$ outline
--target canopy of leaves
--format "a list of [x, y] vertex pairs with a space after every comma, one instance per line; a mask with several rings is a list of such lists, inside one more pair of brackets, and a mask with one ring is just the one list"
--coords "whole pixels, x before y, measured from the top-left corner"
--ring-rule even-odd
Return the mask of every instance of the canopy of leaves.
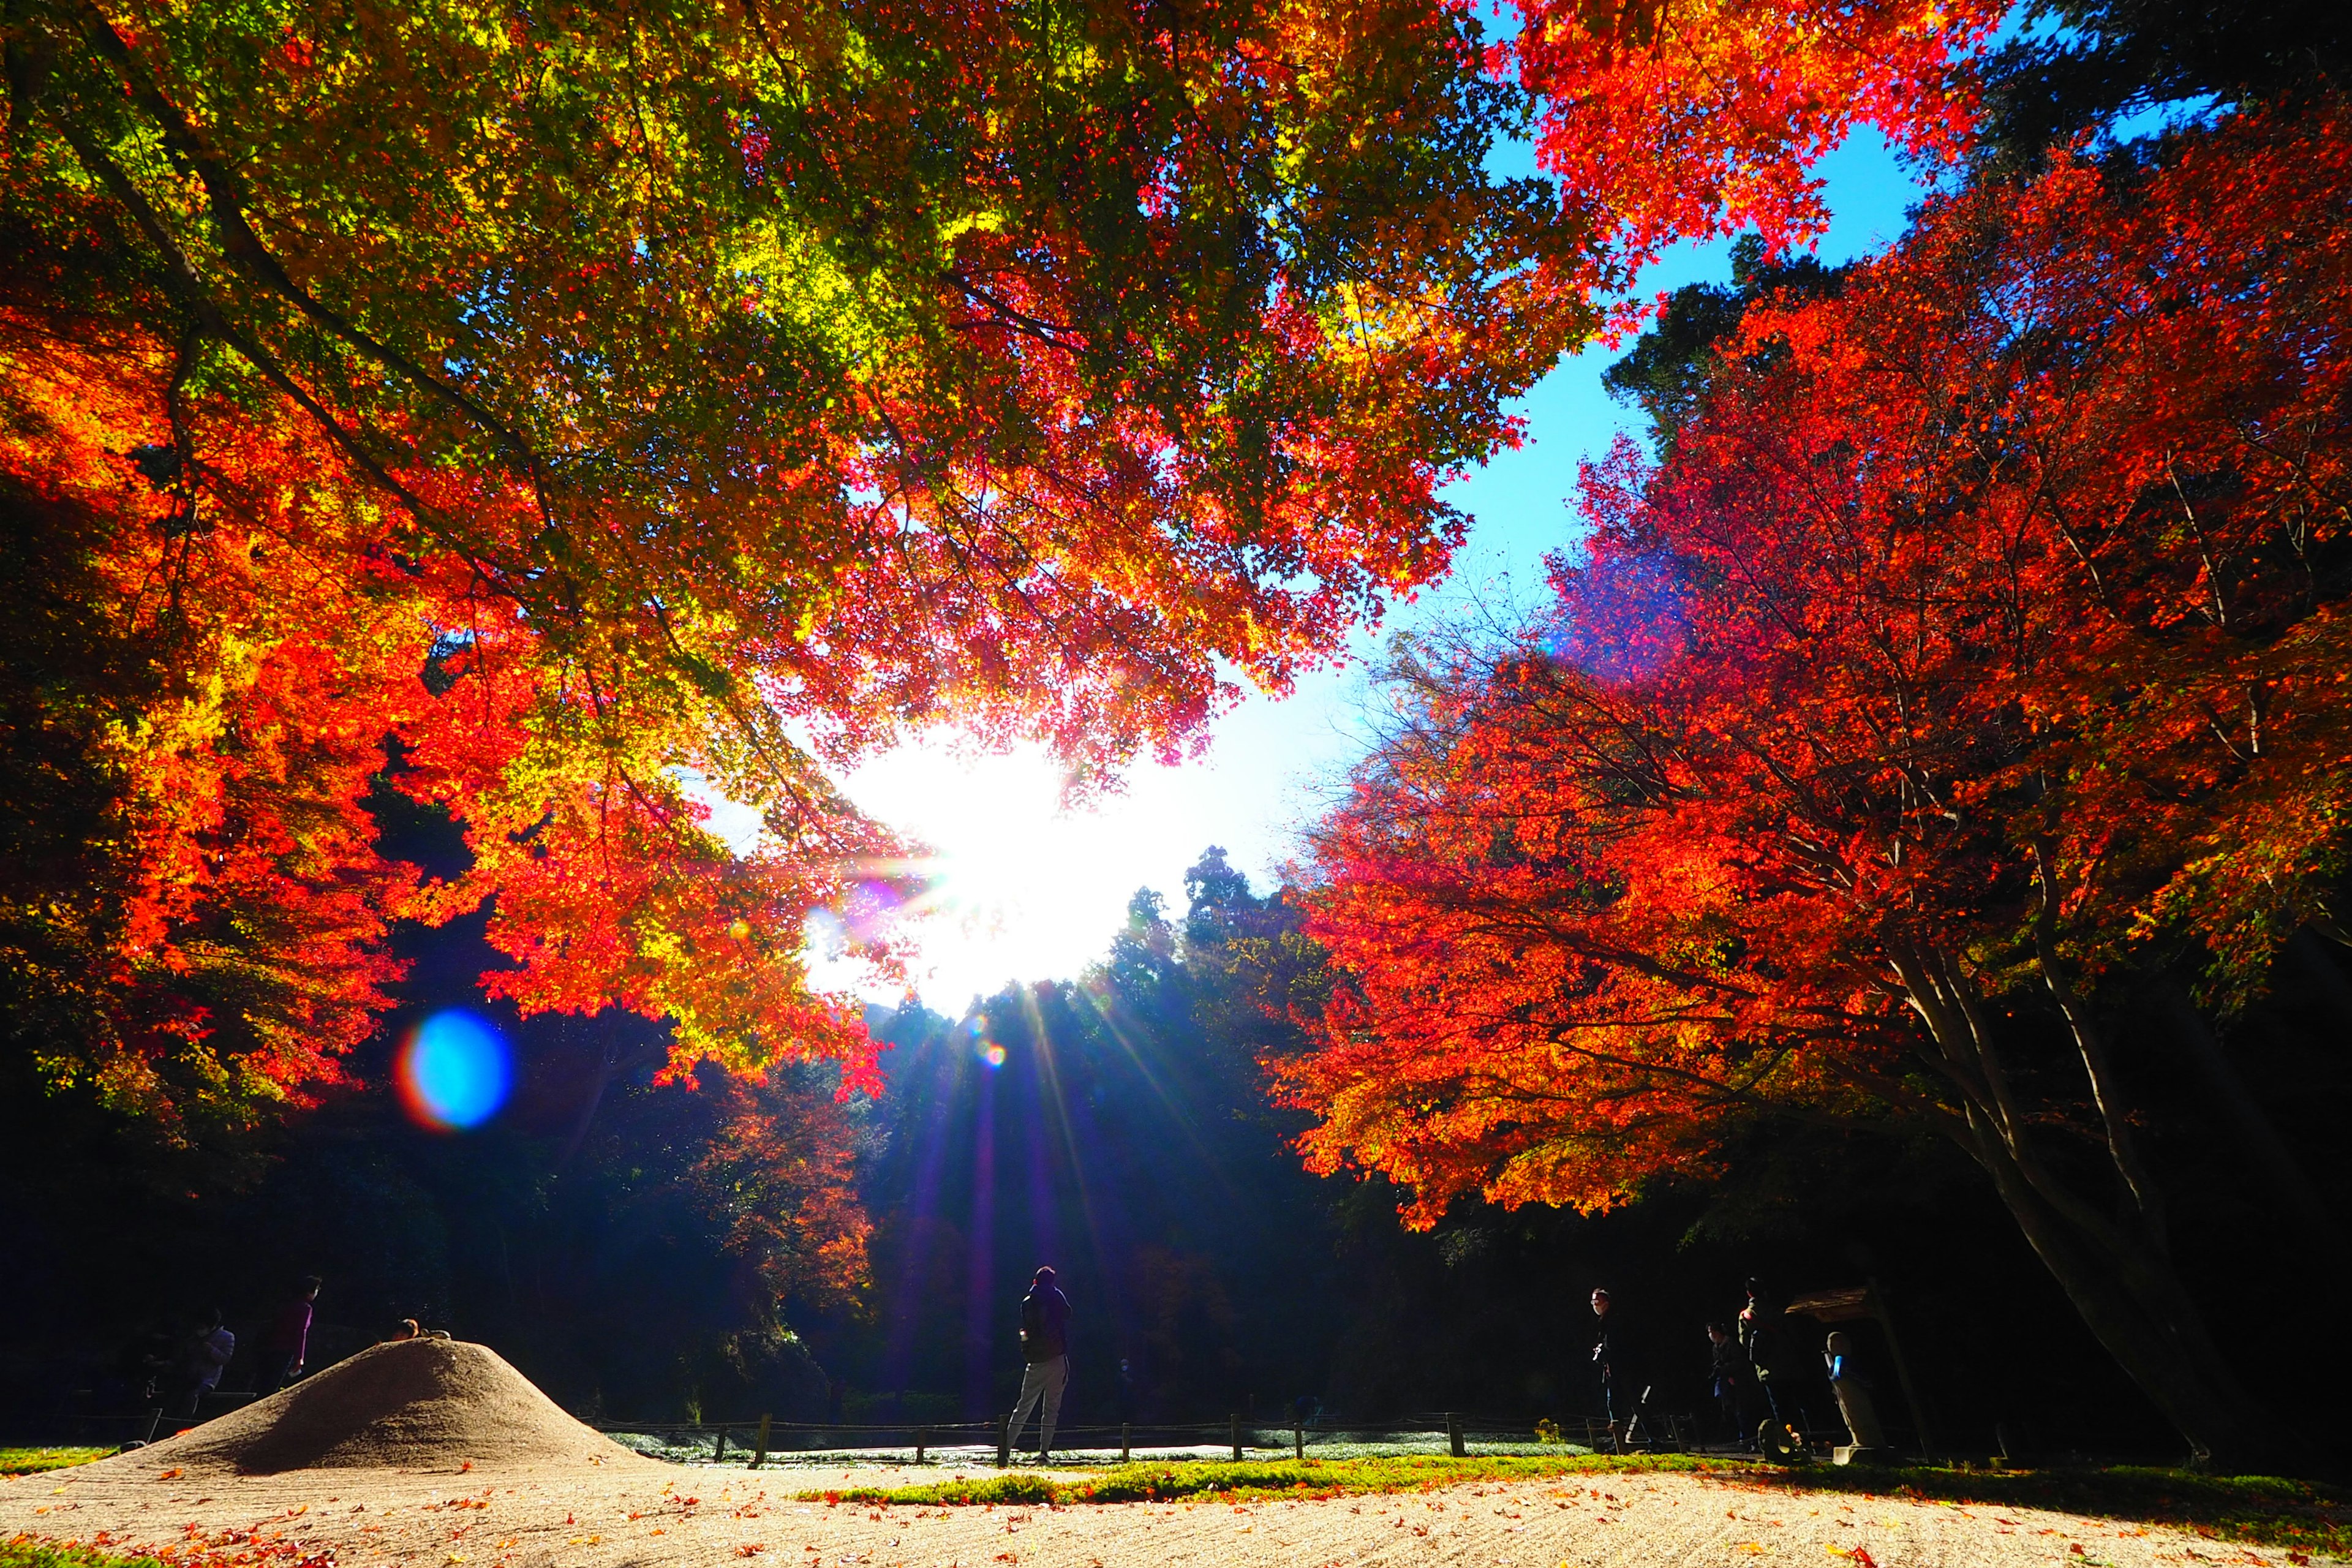
[[1322, 1051], [1294, 1065], [1293, 1087], [1326, 1118], [1310, 1142], [1326, 1165], [1351, 1158], [1421, 1186], [1426, 1218], [1457, 1193], [1604, 1205], [1651, 1170], [1699, 1157], [1723, 1119], [1760, 1100], [1945, 1115], [1943, 1070], [1904, 1066], [1923, 1034], [1913, 948], [1923, 942], [1987, 1005], [2042, 990], [2042, 939], [2084, 981], [2189, 949], [2226, 1005], [2303, 921], [2324, 914], [2347, 850], [2340, 632], [2348, 486], [2342, 333], [2352, 311], [2352, 237], [2338, 198], [2351, 142], [2340, 113], [2308, 124], [2237, 123], [2191, 142], [2161, 170], [2066, 164], [2028, 190], [1952, 198], [1895, 255], [1857, 271], [1840, 298], [1752, 310], [1698, 416], [1655, 473], [1626, 449], [1587, 477], [1589, 555], [1559, 563], [1559, 615], [1518, 647], [1407, 664], [1410, 717], [1322, 830], [1315, 921], [1346, 976]]
[[1706, 1169], [1724, 1138], [1756, 1110], [1936, 1128], [1977, 1158], [2095, 1327], [2193, 1442], [2239, 1442], [2252, 1417], [2168, 1262], [2168, 1221], [2118, 1077], [2121, 1002], [2188, 975], [2225, 1015], [2257, 986], [2287, 937], [2315, 920], [2327, 930], [2351, 847], [2343, 610], [2350, 564], [2352, 233], [2343, 203], [2352, 120], [2335, 106], [2306, 117], [2246, 118], [2178, 142], [2160, 164], [2064, 163], [2026, 189], [1983, 188], [1935, 203], [1895, 254], [1854, 271], [1837, 298], [1750, 308], [1662, 468], [1648, 470], [1627, 444], [1586, 478], [1590, 552], [1557, 563], [1558, 616], [1510, 647], [1410, 664], [1407, 721], [1322, 831], [1315, 920], [1341, 974], [1319, 1051], [1286, 1066], [1295, 1095], [1324, 1119], [1306, 1142], [1319, 1168], [1358, 1162], [1417, 1187], [1423, 1224], [1459, 1194], [1605, 1207], [1658, 1172]]
[[[828, 779], [856, 757], [931, 723], [1051, 742], [1083, 794], [1139, 752], [1181, 752], [1237, 679], [1276, 690], [1387, 600], [1442, 573], [1462, 527], [1437, 487], [1517, 435], [1507, 405], [1591, 330], [1627, 263], [1676, 233], [1753, 220], [1781, 237], [1819, 219], [1803, 165], [1863, 118], [1921, 150], [1951, 150], [1976, 14], [1904, 0], [1529, 12], [1515, 44], [1492, 46], [1467, 9], [1427, 0], [1214, 5], [1174, 16], [1094, 0], [940, 7], [874, 0], [819, 12], [682, 5], [28, 0], [6, 13], [7, 142], [0, 200], [0, 331], [11, 520], [47, 534], [10, 586], [58, 610], [17, 700], [73, 813], [26, 815], [26, 875], [6, 914], [50, 1076], [161, 1117], [304, 1096], [379, 1006], [384, 922], [492, 906], [493, 994], [565, 1013], [617, 1005], [673, 1022], [678, 1062], [840, 1058], [869, 1088], [860, 1026], [804, 984], [801, 921], [816, 905], [889, 906], [910, 890], [907, 847], [850, 809]], [[357, 802], [388, 740], [390, 786], [463, 824], [471, 864], [425, 879], [382, 860]], [[759, 845], [736, 856], [704, 824], [711, 790], [761, 814]], [[1532, 132], [1559, 186], [1488, 172], [1500, 141]], [[868, 957], [892, 961], [887, 921], [859, 921]]]
[[[446, 919], [495, 893], [496, 990], [536, 1009], [621, 1005], [676, 1023], [680, 1058], [864, 1058], [859, 1027], [805, 990], [797, 956], [804, 910], [904, 892], [903, 848], [836, 796], [826, 768], [947, 716], [987, 734], [1047, 738], [1086, 783], [1139, 749], [1180, 749], [1219, 699], [1218, 661], [1270, 688], [1395, 590], [1436, 574], [1459, 527], [1433, 487], [1513, 434], [1502, 407], [1584, 330], [1580, 232], [1539, 184], [1488, 179], [1485, 151], [1525, 113], [1517, 89], [1482, 75], [1474, 25], [1437, 7], [1227, 7], [1169, 27], [1106, 5], [954, 10], [887, 4], [820, 16], [750, 11], [55, 5], [10, 12], [5, 299], [12, 521], [43, 535], [13, 585], [60, 607], [25, 698], [27, 733], [64, 713], [62, 784], [82, 813], [35, 824], [34, 870], [80, 856], [70, 918], [41, 880], [15, 902], [26, 950], [52, 950], [35, 988], [81, 1021], [46, 1031], [55, 1073], [150, 1111], [319, 1082], [373, 1009], [387, 917]], [[463, 821], [472, 866], [425, 886], [377, 858], [357, 802], [393, 735], [395, 787]], [[701, 826], [704, 787], [762, 812], [761, 845], [739, 858]], [[288, 994], [239, 999], [198, 980], [239, 965]], [[239, 912], [319, 922], [309, 949]], [[179, 987], [168, 1000], [129, 988], [139, 965]], [[268, 1019], [309, 1007], [297, 1047]]]
[[1758, 229], [1771, 253], [1822, 232], [1829, 217], [1810, 165], [1863, 123], [1875, 124], [1902, 150], [1929, 160], [1956, 159], [1971, 144], [1975, 100], [1970, 77], [1954, 68], [1982, 45], [2007, 8], [1990, 0], [1924, 5], [1908, 0], [1830, 6], [1796, 0], [1528, 0], [1522, 29], [1508, 47], [1523, 79], [1543, 100], [1537, 143], [1543, 166], [1559, 174], [1569, 208], [1593, 215], [1612, 234], [1619, 259], [1638, 265], [1675, 237]]
[[1732, 279], [1729, 287], [1696, 281], [1675, 289], [1663, 303], [1653, 323], [1624, 356], [1602, 373], [1602, 384], [1612, 396], [1636, 405], [1648, 418], [1654, 437], [1663, 451], [1669, 450], [1684, 422], [1695, 413], [1717, 363], [1717, 346], [1738, 329], [1748, 306], [1783, 293], [1805, 298], [1834, 294], [1843, 277], [1844, 268], [1825, 268], [1810, 255], [1768, 260], [1760, 234], [1742, 235], [1732, 246]]

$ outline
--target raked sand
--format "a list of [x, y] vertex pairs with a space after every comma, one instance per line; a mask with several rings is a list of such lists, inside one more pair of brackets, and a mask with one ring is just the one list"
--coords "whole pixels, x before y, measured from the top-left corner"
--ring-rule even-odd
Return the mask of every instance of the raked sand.
[[796, 1491], [943, 1479], [953, 1468], [831, 1469], [676, 1467], [633, 1454], [575, 1421], [487, 1347], [441, 1340], [380, 1345], [244, 1409], [162, 1442], [91, 1465], [0, 1482], [0, 1541], [21, 1533], [131, 1550], [205, 1548], [267, 1568], [330, 1562], [337, 1568], [671, 1568], [790, 1564], [796, 1568], [1179, 1568], [1246, 1565], [1459, 1564], [1488, 1568], [1576, 1568], [1601, 1564], [1801, 1564], [1811, 1568], [1958, 1568], [2020, 1563], [2095, 1568], [2200, 1563], [2285, 1563], [2288, 1558], [2172, 1531], [2045, 1512], [1798, 1490], [1686, 1474], [1591, 1475], [1412, 1494], [1245, 1503], [1213, 1500], [1074, 1506], [877, 1507], [795, 1500]]
[[20, 1533], [142, 1549], [203, 1544], [278, 1561], [329, 1558], [340, 1568], [421, 1563], [442, 1568], [646, 1568], [788, 1563], [803, 1568], [1160, 1568], [1244, 1564], [1475, 1564], [1481, 1568], [1555, 1568], [1561, 1564], [1800, 1564], [1813, 1568], [1957, 1568], [2014, 1563], [2089, 1568], [2160, 1563], [2286, 1563], [2286, 1555], [2157, 1527], [2033, 1510], [1780, 1489], [1682, 1474], [1590, 1476], [1545, 1482], [1470, 1485], [1421, 1494], [1257, 1502], [916, 1508], [794, 1501], [796, 1489], [935, 1480], [957, 1472], [939, 1468], [843, 1470], [699, 1468], [593, 1457], [433, 1470], [367, 1468], [199, 1476], [142, 1461], [148, 1450], [76, 1468], [0, 1482], [0, 1541]]

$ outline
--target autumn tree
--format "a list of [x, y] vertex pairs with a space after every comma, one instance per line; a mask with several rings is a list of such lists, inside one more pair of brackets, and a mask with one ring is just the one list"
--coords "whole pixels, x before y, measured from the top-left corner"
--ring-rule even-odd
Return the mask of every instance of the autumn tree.
[[[1712, 0], [1601, 12], [1535, 6], [1507, 47], [1436, 0], [1222, 4], [1176, 16], [1092, 0], [948, 8], [876, 0], [817, 13], [760, 6], [226, 5], [171, 0], [30, 0], [7, 11], [0, 316], [11, 527], [70, 530], [11, 587], [37, 599], [58, 588], [124, 682], [84, 687], [67, 658], [23, 712], [81, 714], [69, 772], [104, 817], [35, 820], [28, 867], [82, 868], [16, 889], [5, 924], [22, 951], [88, 952], [31, 966], [35, 1030], [51, 1073], [149, 1112], [302, 1097], [375, 1005], [383, 921], [492, 906], [493, 989], [532, 1010], [620, 1007], [674, 1021], [678, 1062], [835, 1058], [866, 1085], [860, 1026], [808, 988], [799, 955], [807, 910], [909, 891], [908, 847], [849, 808], [830, 782], [844, 764], [925, 724], [1050, 741], [1088, 790], [1139, 752], [1180, 752], [1237, 678], [1276, 691], [1386, 599], [1443, 572], [1462, 522], [1437, 497], [1441, 481], [1517, 436], [1506, 405], [1590, 331], [1629, 262], [1675, 233], [1750, 220], [1794, 233], [1817, 216], [1802, 166], [1848, 126], [1874, 116], [1921, 150], [1950, 149], [1962, 98], [1948, 71], [1983, 18], [1969, 7]], [[391, 737], [391, 786], [463, 822], [472, 868], [424, 884], [379, 858], [355, 804], [371, 745]], [[1531, 125], [1558, 186], [1488, 174], [1489, 150]], [[761, 813], [760, 845], [736, 856], [703, 825], [709, 790]], [[248, 900], [308, 926], [273, 937], [240, 916]]]
[[[1590, 319], [1570, 280], [1582, 241], [1537, 184], [1486, 179], [1482, 151], [1517, 114], [1516, 90], [1480, 73], [1471, 24], [1435, 8], [1205, 14], [1173, 33], [1116, 11], [960, 13], [889, 5], [820, 18], [715, 12], [297, 11], [54, 5], [11, 12], [6, 318], [12, 522], [54, 540], [19, 585], [67, 594], [128, 684], [84, 692], [67, 657], [38, 700], [91, 714], [75, 767], [119, 800], [108, 822], [33, 868], [112, 858], [67, 873], [106, 913], [81, 923], [98, 956], [178, 976], [200, 926], [341, 1010], [299, 1055], [247, 1047], [233, 996], [131, 999], [104, 963], [43, 967], [146, 1022], [43, 1031], [57, 1078], [87, 1079], [132, 1110], [316, 1084], [373, 1005], [385, 918], [444, 919], [495, 895], [496, 988], [532, 1009], [620, 1006], [675, 1021], [679, 1052], [753, 1068], [792, 1055], [865, 1059], [860, 1027], [806, 990], [797, 955], [804, 910], [905, 892], [904, 847], [845, 805], [828, 770], [926, 722], [1044, 736], [1089, 776], [1139, 750], [1180, 748], [1217, 699], [1216, 658], [1272, 687], [1391, 589], [1435, 574], [1460, 523], [1433, 496], [1442, 475], [1510, 436], [1502, 408]], [[220, 846], [268, 841], [231, 797], [275, 662], [309, 658], [300, 728], [343, 749], [252, 809], [341, 824], [329, 858], [272, 863], [288, 887], [357, 900], [317, 952], [246, 942]], [[389, 733], [395, 786], [465, 823], [473, 868], [436, 886], [375, 862], [356, 801]], [[701, 826], [705, 786], [764, 813], [761, 846], [739, 858]], [[46, 884], [16, 900], [27, 951], [67, 940]]]
[[1638, 264], [1676, 237], [1757, 229], [1773, 253], [1825, 230], [1829, 216], [1810, 165], [1862, 124], [1875, 124], [1902, 150], [1930, 162], [1955, 159], [1972, 144], [1977, 87], [1961, 66], [1983, 45], [2008, 8], [1980, 0], [1939, 5], [1885, 3], [1826, 7], [1805, 0], [1624, 0], [1621, 5], [1528, 0], [1507, 58], [1540, 100], [1536, 142], [1542, 164], [1560, 176], [1564, 204], [1601, 225], [1615, 243], [1615, 258]]
[[814, 1085], [785, 1082], [753, 1085], [708, 1068], [700, 1075], [700, 1090], [713, 1098], [719, 1119], [710, 1143], [688, 1173], [687, 1185], [722, 1232], [722, 1249], [740, 1265], [739, 1291], [748, 1299], [754, 1325], [771, 1333], [780, 1331], [788, 1300], [823, 1309], [852, 1301], [866, 1282], [866, 1243], [871, 1227], [855, 1190], [855, 1135], [838, 1101]]
[[[9, 1031], [50, 1081], [82, 1081], [111, 1106], [149, 1114], [170, 1139], [199, 1139], [249, 1122], [256, 1112], [338, 1076], [337, 1058], [370, 1033], [400, 967], [383, 948], [389, 921], [415, 887], [413, 868], [380, 856], [365, 796], [383, 763], [383, 736], [417, 689], [411, 666], [389, 691], [383, 668], [352, 668], [352, 649], [418, 642], [367, 581], [311, 605], [299, 622], [266, 610], [257, 590], [318, 520], [319, 486], [289, 468], [246, 471], [237, 493], [257, 525], [231, 544], [183, 526], [169, 479], [133, 550], [123, 550], [125, 487], [137, 517], [151, 483], [92, 439], [112, 416], [100, 356], [48, 340], [2, 350], [15, 416], [0, 435], [8, 594], [0, 596], [0, 710], [6, 731], [0, 750], [0, 940], [10, 958]], [[78, 418], [47, 400], [69, 382], [82, 399]]]
[[1842, 284], [1846, 268], [1824, 267], [1811, 254], [1769, 258], [1760, 234], [1742, 235], [1731, 247], [1731, 279], [1728, 286], [1696, 280], [1675, 289], [1659, 306], [1650, 324], [1628, 353], [1602, 373], [1602, 384], [1613, 398], [1637, 405], [1647, 419], [1653, 442], [1664, 452], [1670, 451], [1685, 420], [1696, 412], [1717, 368], [1717, 346], [1737, 331], [1749, 307], [1775, 297], [1832, 295]]
[[[1841, 293], [1750, 306], [1659, 468], [1626, 446], [1585, 478], [1586, 547], [1556, 565], [1557, 610], [1507, 647], [1430, 647], [1402, 666], [1405, 718], [1318, 834], [1312, 921], [1341, 975], [1316, 1053], [1284, 1065], [1289, 1091], [1322, 1119], [1306, 1144], [1318, 1169], [1354, 1163], [1413, 1185], [1423, 1224], [1460, 1194], [1606, 1208], [1663, 1174], [1707, 1174], [1738, 1129], [1764, 1115], [1937, 1133], [1970, 1155], [2092, 1330], [2192, 1445], [2218, 1456], [2250, 1452], [2263, 1419], [2185, 1287], [2134, 1085], [2150, 1072], [2149, 1017], [2200, 1051], [2298, 930], [2335, 931], [2348, 850], [2344, 617], [2352, 476], [2343, 333], [2352, 316], [2352, 228], [2342, 203], [2352, 124], [2340, 107], [2301, 119], [2245, 118], [2175, 142], [2155, 161], [2065, 162], [2027, 188], [1984, 187], [1936, 202], [1898, 250], [1848, 275]], [[2335, 1234], [2293, 1161], [2242, 1126], [2272, 1201]]]

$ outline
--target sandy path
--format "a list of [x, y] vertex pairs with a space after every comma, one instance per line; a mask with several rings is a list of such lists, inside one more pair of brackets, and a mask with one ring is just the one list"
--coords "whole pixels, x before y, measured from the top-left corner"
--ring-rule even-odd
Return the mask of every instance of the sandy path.
[[1488, 1568], [1580, 1568], [1605, 1564], [1801, 1564], [1807, 1568], [1954, 1568], [2018, 1564], [2119, 1568], [2158, 1563], [2286, 1563], [2286, 1555], [2162, 1529], [2032, 1510], [1775, 1489], [1682, 1475], [1578, 1477], [1411, 1495], [1295, 1501], [888, 1509], [792, 1501], [792, 1492], [814, 1487], [939, 1479], [955, 1471], [691, 1468], [652, 1464], [425, 1472], [323, 1470], [233, 1479], [165, 1479], [130, 1456], [99, 1465], [0, 1482], [0, 1531], [147, 1548], [206, 1542], [231, 1549], [274, 1545], [330, 1556], [342, 1568], [431, 1563], [441, 1568], [646, 1568], [788, 1563], [803, 1568], [1188, 1568], [1192, 1565], [1460, 1564]]

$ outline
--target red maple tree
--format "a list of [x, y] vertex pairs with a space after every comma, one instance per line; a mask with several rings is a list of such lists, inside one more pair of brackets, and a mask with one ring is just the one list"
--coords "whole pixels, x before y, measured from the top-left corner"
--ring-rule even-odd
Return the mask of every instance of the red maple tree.
[[708, 1069], [698, 1077], [699, 1091], [715, 1098], [719, 1119], [716, 1134], [689, 1173], [688, 1182], [705, 1213], [723, 1229], [722, 1247], [742, 1269], [741, 1288], [765, 1320], [775, 1320], [787, 1300], [826, 1306], [851, 1303], [868, 1280], [867, 1246], [872, 1228], [856, 1194], [854, 1135], [842, 1105], [830, 1098], [783, 1083], [755, 1085]]
[[[383, 998], [385, 922], [493, 904], [494, 989], [528, 1010], [624, 1007], [675, 1023], [677, 1063], [830, 1059], [870, 1083], [858, 1019], [806, 984], [800, 926], [813, 907], [905, 896], [909, 848], [850, 808], [829, 781], [856, 757], [938, 722], [1050, 742], [1090, 789], [1139, 752], [1181, 752], [1238, 677], [1276, 691], [1385, 601], [1443, 572], [1462, 521], [1436, 498], [1445, 477], [1517, 437], [1507, 404], [1592, 328], [1625, 258], [1675, 230], [1751, 218], [1801, 228], [1803, 164], [1860, 114], [1922, 147], [1948, 142], [1948, 66], [1969, 30], [1912, 1], [1529, 13], [1516, 50], [1491, 51], [1467, 9], [1433, 0], [1213, 5], [1177, 19], [1102, 3], [1055, 12], [868, 0], [826, 12], [679, 5], [417, 8], [403, 0], [263, 12], [170, 0], [33, 0], [6, 19], [8, 141], [0, 183], [0, 405], [10, 519], [40, 546], [15, 561], [23, 632], [47, 651], [11, 691], [16, 863], [0, 931], [28, 984], [12, 1014], [53, 1081], [89, 1081], [127, 1110], [242, 1115], [326, 1080]], [[389, 737], [393, 786], [453, 812], [474, 855], [463, 877], [429, 887], [379, 857], [361, 799]], [[1534, 111], [1562, 193], [1488, 175], [1486, 153]], [[761, 812], [761, 844], [739, 856], [707, 830], [705, 788]]]
[[[396, 3], [278, 16], [73, 0], [12, 16], [0, 326], [10, 517], [42, 545], [15, 563], [25, 620], [59, 602], [72, 630], [18, 689], [11, 736], [79, 737], [26, 763], [20, 881], [4, 912], [44, 1073], [162, 1118], [205, 1105], [231, 1117], [325, 1080], [383, 1000], [385, 923], [494, 904], [488, 937], [514, 963], [488, 982], [527, 1011], [624, 1007], [671, 1022], [675, 1064], [837, 1060], [849, 1088], [874, 1086], [857, 1010], [810, 991], [800, 949], [809, 910], [905, 900], [913, 851], [840, 796], [837, 769], [913, 728], [944, 721], [1051, 742], [1087, 789], [1138, 751], [1181, 751], [1223, 696], [1217, 661], [1275, 689], [1393, 589], [1440, 572], [1460, 521], [1433, 498], [1444, 473], [1512, 436], [1503, 405], [1589, 318], [1543, 265], [1575, 244], [1552, 213], [1440, 149], [1485, 144], [1503, 107], [1450, 12], [1410, 5], [1344, 16], [1234, 9], [1181, 37], [1103, 8], [1076, 38], [1025, 29], [1015, 16], [876, 3], [851, 16], [424, 13]], [[444, 885], [380, 859], [362, 800], [376, 773], [463, 824], [472, 867]], [[738, 855], [708, 829], [701, 795], [714, 790], [761, 814], [760, 843]], [[72, 820], [33, 808], [53, 773], [107, 808]], [[858, 921], [859, 949], [887, 964], [887, 925]], [[1349, 140], [1362, 115], [1387, 126], [1376, 146]]]
[[[1506, 647], [1426, 648], [1401, 669], [1406, 718], [1318, 834], [1311, 926], [1344, 975], [1312, 1054], [1279, 1064], [1293, 1097], [1322, 1117], [1306, 1145], [1318, 1169], [1355, 1163], [1413, 1186], [1423, 1224], [1461, 1194], [1605, 1208], [1662, 1173], [1710, 1172], [1730, 1130], [1769, 1113], [1936, 1131], [1970, 1154], [2094, 1331], [2190, 1441], [2219, 1453], [2252, 1445], [2258, 1407], [2217, 1352], [2171, 1258], [2167, 1215], [2128, 1092], [2137, 1044], [2116, 1028], [2125, 1002], [2155, 995], [2193, 1047], [2210, 1041], [2179, 983], [2224, 1011], [2244, 997], [2298, 925], [2334, 927], [2330, 899], [2352, 857], [2345, 565], [2352, 504], [2352, 221], [2340, 196], [2352, 166], [2352, 114], [2336, 107], [2183, 136], [2154, 161], [2067, 162], [2028, 188], [1979, 190], [1934, 204], [1897, 251], [1854, 272], [1840, 295], [1753, 310], [1661, 468], [1622, 446], [1586, 478], [1587, 547], [1556, 564], [1557, 614]], [[2301, 1203], [2291, 1161], [2264, 1167], [2281, 1203]]]
[[1829, 221], [1811, 164], [1864, 124], [1875, 125], [1906, 153], [1930, 160], [1957, 158], [1969, 144], [1976, 98], [1965, 68], [2008, 9], [1981, 0], [1953, 5], [1892, 0], [1830, 7], [1801, 0], [1528, 0], [1507, 56], [1542, 103], [1537, 132], [1540, 163], [1560, 177], [1567, 203], [1612, 235], [1619, 263], [1637, 267], [1675, 238], [1757, 228], [1771, 252], [1818, 237]]

